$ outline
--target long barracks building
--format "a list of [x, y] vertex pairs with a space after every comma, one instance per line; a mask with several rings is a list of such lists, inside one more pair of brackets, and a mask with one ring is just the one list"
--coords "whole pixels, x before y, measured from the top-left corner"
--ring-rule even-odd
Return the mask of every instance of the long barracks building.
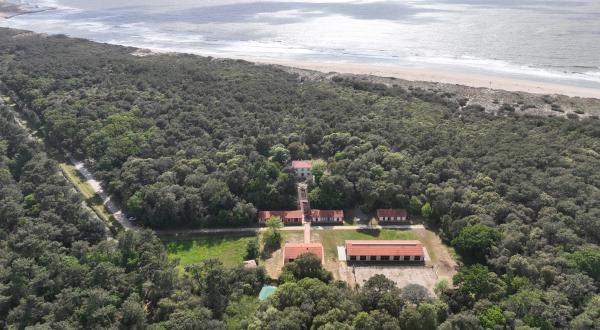
[[345, 243], [347, 261], [353, 262], [354, 261], [370, 262], [374, 261], [399, 262], [419, 261], [423, 262], [425, 258], [424, 250], [420, 241], [416, 240], [347, 240]]
[[[298, 225], [302, 224], [302, 217], [303, 215], [302, 210], [293, 210], [289, 211], [259, 211], [259, 218], [260, 224], [264, 224], [269, 217], [277, 216], [287, 225]], [[311, 218], [305, 220], [315, 223], [330, 223], [328, 224], [342, 223], [344, 218], [344, 214], [343, 210], [326, 210], [312, 209], [310, 212]]]

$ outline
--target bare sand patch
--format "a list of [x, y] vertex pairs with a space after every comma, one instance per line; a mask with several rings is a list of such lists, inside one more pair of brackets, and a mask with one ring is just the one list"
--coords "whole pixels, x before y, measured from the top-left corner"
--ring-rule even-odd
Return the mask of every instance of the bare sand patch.
[[361, 286], [370, 278], [378, 274], [381, 274], [394, 281], [400, 289], [410, 284], [418, 284], [424, 286], [433, 294], [433, 287], [440, 280], [431, 266], [406, 265], [380, 265], [358, 266], [350, 265], [346, 267], [347, 273], [352, 279], [352, 283]]

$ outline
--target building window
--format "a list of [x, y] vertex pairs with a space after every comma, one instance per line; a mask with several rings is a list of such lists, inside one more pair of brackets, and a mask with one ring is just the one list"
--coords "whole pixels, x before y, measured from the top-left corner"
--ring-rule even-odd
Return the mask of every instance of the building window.
[[367, 260], [367, 257], [365, 256], [360, 256], [360, 260], [363, 261]]
[[353, 261], [357, 260], [356, 259], [356, 256], [350, 256], [350, 260]]
[[410, 256], [404, 256], [403, 260], [406, 261], [410, 261]]
[[394, 256], [393, 260], [395, 261], [399, 261], [400, 260], [400, 256]]
[[381, 256], [381, 259], [379, 260], [385, 261], [389, 261], [390, 259], [390, 257], [388, 256]]
[[370, 261], [376, 261], [376, 256], [370, 256]]
[[414, 260], [416, 261], [420, 261], [421, 259], [421, 257], [419, 256], [414, 256]]

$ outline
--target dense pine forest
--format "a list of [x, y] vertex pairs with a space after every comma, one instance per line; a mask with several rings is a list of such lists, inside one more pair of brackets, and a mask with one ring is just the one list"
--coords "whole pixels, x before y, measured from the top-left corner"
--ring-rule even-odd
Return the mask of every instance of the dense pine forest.
[[10, 96], [29, 123], [39, 129], [49, 143], [82, 157], [137, 220], [151, 228], [230, 226], [255, 224], [257, 210], [293, 208], [296, 180], [289, 166], [290, 159], [319, 159], [309, 197], [318, 208], [359, 208], [368, 212], [380, 207], [403, 207], [422, 218], [456, 249], [463, 263], [453, 282], [439, 284], [434, 298], [417, 287], [400, 289], [384, 277], [375, 277], [358, 289], [311, 274], [288, 278], [273, 297], [259, 304], [254, 297], [267, 278], [263, 270], [228, 269], [212, 260], [189, 268], [185, 275], [178, 274], [159, 241], [150, 231], [122, 234], [116, 240], [106, 240], [103, 224], [82, 206], [82, 201], [61, 176], [54, 162], [2, 112], [0, 127], [0, 316], [6, 327], [48, 329], [88, 328], [281, 329], [600, 329], [600, 120], [523, 116], [517, 103], [492, 113], [449, 94], [377, 84], [346, 77], [315, 81], [272, 67], [180, 54], [133, 56], [135, 49], [55, 36], [47, 37], [0, 29], [0, 93]]

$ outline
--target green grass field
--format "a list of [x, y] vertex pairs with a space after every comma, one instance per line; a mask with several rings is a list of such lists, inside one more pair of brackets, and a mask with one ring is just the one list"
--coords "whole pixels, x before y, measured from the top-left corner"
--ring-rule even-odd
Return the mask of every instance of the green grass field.
[[[323, 245], [325, 254], [327, 259], [337, 260], [337, 246], [344, 245], [344, 240], [417, 240], [418, 238], [415, 232], [407, 230], [383, 229], [381, 230], [313, 230], [311, 233], [311, 241], [316, 242], [321, 242]], [[302, 234], [298, 232], [283, 232], [284, 241], [301, 240]]]
[[244, 259], [246, 252], [246, 246], [249, 241], [256, 238], [253, 236], [234, 236], [228, 235], [227, 237], [223, 236], [210, 236], [187, 240], [165, 240], [164, 243], [170, 258], [178, 258], [180, 270], [183, 270], [186, 265], [202, 262], [200, 261], [212, 258], [219, 259], [226, 266], [234, 266], [240, 264]]
[[[179, 258], [179, 269], [183, 272], [184, 267], [191, 264], [198, 263], [206, 259], [213, 258], [221, 260], [226, 267], [234, 266], [240, 264], [244, 259], [246, 251], [246, 246], [249, 241], [256, 238], [255, 236], [242, 236], [229, 234], [226, 236], [223, 235], [181, 240], [173, 240], [165, 239], [164, 243], [170, 258]], [[311, 241], [316, 242], [321, 242], [324, 247], [326, 258], [333, 260], [337, 260], [337, 246], [343, 245], [345, 240], [373, 240], [377, 239], [386, 240], [402, 239], [409, 240], [419, 239], [414, 231], [406, 230], [383, 229], [381, 230], [313, 230], [311, 234]], [[302, 241], [302, 231], [282, 231], [283, 241]]]

